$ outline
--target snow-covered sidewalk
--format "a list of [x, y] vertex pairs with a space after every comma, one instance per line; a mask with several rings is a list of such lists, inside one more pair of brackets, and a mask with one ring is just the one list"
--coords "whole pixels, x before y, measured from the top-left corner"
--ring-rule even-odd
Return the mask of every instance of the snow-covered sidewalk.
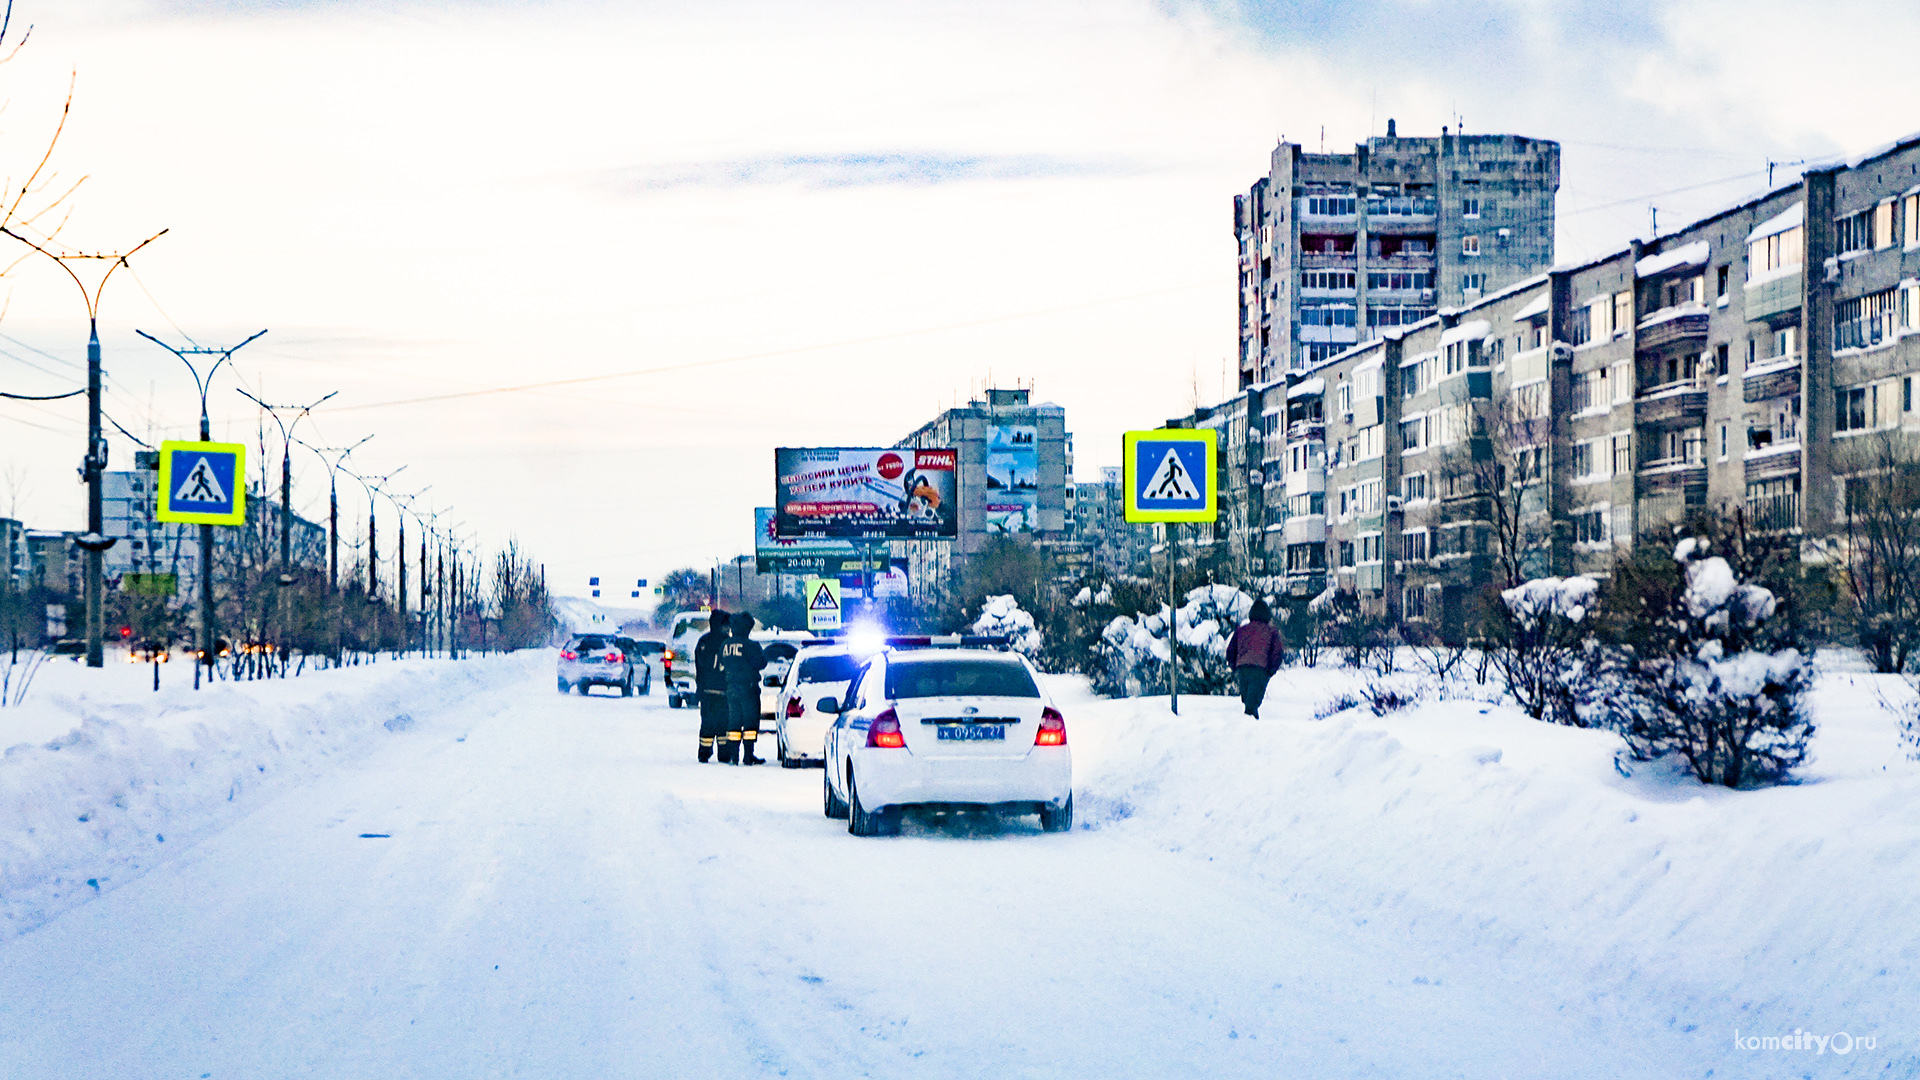
[[58, 913], [139, 875], [175, 848], [218, 829], [287, 784], [314, 777], [411, 726], [415, 713], [443, 708], [490, 688], [524, 683], [536, 669], [553, 662], [545, 650], [461, 661], [412, 659], [306, 673], [297, 678], [217, 683], [195, 692], [186, 664], [164, 665], [162, 690], [154, 693], [147, 665], [118, 663], [96, 671], [62, 659], [42, 666], [21, 705], [0, 711], [0, 942], [35, 927]]
[[[1856, 1050], [1845, 1068], [1878, 1075], [1891, 1059], [1920, 1075], [1914, 1027], [1920, 1001], [1920, 767], [1905, 757], [1895, 718], [1879, 706], [1873, 675], [1827, 671], [1816, 687], [1816, 759], [1793, 785], [1745, 792], [1705, 786], [1664, 766], [1616, 761], [1617, 735], [1545, 725], [1511, 709], [1473, 701], [1432, 701], [1378, 718], [1362, 705], [1317, 721], [1313, 715], [1342, 693], [1358, 693], [1366, 676], [1354, 671], [1288, 669], [1276, 676], [1260, 720], [1242, 717], [1237, 700], [1185, 697], [1175, 718], [1163, 698], [1079, 702], [1072, 711], [1081, 820], [1218, 863], [1241, 866], [1287, 894], [1358, 926], [1386, 927], [1427, 949], [1544, 976], [1573, 967], [1580, 977], [1567, 985], [1566, 1008], [1606, 1015], [1625, 1002], [1657, 1005], [1673, 1032], [1697, 1032], [1705, 1047], [1732, 1048], [1734, 1037], [1837, 1033], [1876, 1039], [1877, 1051]], [[1722, 1075], [1771, 1075], [1759, 1051], [1727, 1057]], [[1787, 1056], [1805, 1068], [1818, 1053], [1810, 1046]], [[1821, 1075], [1837, 1069], [1830, 1046]]]

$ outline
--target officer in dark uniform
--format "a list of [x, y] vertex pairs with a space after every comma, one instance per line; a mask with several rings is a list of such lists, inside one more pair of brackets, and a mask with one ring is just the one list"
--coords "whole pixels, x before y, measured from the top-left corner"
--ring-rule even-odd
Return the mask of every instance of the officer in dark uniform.
[[701, 717], [698, 760], [705, 764], [713, 755], [716, 739], [722, 743], [721, 760], [727, 762], [726, 737], [729, 725], [725, 675], [721, 655], [725, 642], [729, 616], [726, 611], [715, 609], [709, 614], [709, 630], [699, 638], [694, 650], [693, 663]]
[[741, 765], [757, 765], [763, 761], [754, 754], [760, 719], [760, 674], [767, 662], [759, 645], [748, 637], [755, 623], [751, 615], [741, 613], [730, 617], [729, 628], [730, 635], [722, 651], [726, 685], [726, 697], [731, 713], [724, 760], [731, 762], [737, 758]]

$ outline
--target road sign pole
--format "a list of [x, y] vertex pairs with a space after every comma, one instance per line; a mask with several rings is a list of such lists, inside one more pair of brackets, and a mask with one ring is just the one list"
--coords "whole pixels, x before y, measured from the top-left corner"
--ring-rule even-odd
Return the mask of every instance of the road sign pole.
[[107, 445], [101, 431], [101, 353], [96, 320], [89, 318], [90, 332], [88, 346], [88, 450], [84, 463], [84, 477], [88, 487], [88, 542], [85, 546], [86, 664], [94, 669], [103, 667], [104, 610], [103, 547], [99, 546], [103, 538], [103, 503], [102, 482], [107, 460]]
[[1178, 715], [1178, 659], [1177, 600], [1175, 578], [1178, 554], [1179, 523], [1168, 523], [1168, 551], [1169, 619], [1168, 625], [1170, 666], [1170, 704], [1172, 713]]

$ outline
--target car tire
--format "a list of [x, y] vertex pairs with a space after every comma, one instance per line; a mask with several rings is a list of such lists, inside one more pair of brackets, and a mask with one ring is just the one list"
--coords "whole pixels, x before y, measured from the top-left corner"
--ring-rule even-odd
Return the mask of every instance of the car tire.
[[1040, 810], [1040, 819], [1043, 830], [1047, 832], [1065, 832], [1071, 830], [1073, 822], [1073, 799], [1070, 793], [1065, 803], [1057, 809], [1043, 805]]
[[849, 773], [849, 831], [852, 835], [864, 837], [887, 836], [896, 834], [898, 830], [899, 812], [897, 808], [888, 808], [877, 811], [866, 811], [861, 802], [855, 777]]
[[620, 693], [623, 698], [630, 698], [634, 692], [634, 687], [632, 678], [630, 675], [619, 687]]
[[566, 694], [570, 692], [571, 688], [570, 684], [563, 678], [558, 680], [558, 692], [562, 694]]
[[651, 690], [651, 676], [649, 671], [642, 682], [639, 692], [642, 696], [650, 696]]
[[679, 694], [669, 693], [668, 698], [668, 706], [673, 709], [678, 709], [682, 707], [682, 700]]
[[582, 681], [576, 685], [580, 696], [588, 696], [590, 688], [588, 682]]
[[823, 811], [825, 816], [830, 819], [839, 820], [847, 819], [850, 811], [848, 805], [838, 797], [832, 788], [828, 773], [823, 769], [822, 781], [823, 785]]

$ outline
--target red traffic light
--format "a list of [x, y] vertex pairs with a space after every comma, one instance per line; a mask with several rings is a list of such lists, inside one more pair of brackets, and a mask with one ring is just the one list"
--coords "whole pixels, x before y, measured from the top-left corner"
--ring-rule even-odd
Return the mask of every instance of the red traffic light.
[[122, 626], [119, 631], [122, 638], [130, 638], [132, 634], [132, 628], [129, 626]]

